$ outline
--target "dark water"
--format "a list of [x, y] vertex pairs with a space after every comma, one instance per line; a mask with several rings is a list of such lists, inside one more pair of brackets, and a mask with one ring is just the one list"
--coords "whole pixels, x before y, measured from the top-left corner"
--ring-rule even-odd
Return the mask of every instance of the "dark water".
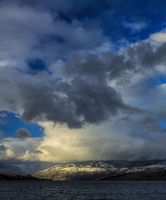
[[123, 181], [107, 182], [67, 182], [37, 181], [0, 181], [0, 200], [95, 200], [154, 200], [166, 200], [166, 182], [154, 181], [127, 181], [121, 182]]

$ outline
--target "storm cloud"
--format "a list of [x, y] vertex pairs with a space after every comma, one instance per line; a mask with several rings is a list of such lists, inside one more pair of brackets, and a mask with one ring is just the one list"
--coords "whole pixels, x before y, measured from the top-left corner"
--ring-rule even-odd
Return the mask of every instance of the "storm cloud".
[[74, 55], [65, 63], [63, 63], [59, 70], [59, 76], [57, 76], [55, 67], [52, 73], [50, 67], [50, 73], [46, 71], [40, 71], [36, 74], [32, 75], [18, 72], [17, 70], [3, 67], [1, 70], [1, 74], [0, 81], [4, 84], [0, 88], [2, 95], [0, 107], [5, 108], [19, 113], [27, 120], [46, 120], [58, 123], [65, 123], [70, 127], [80, 127], [86, 123], [96, 123], [101, 122], [121, 112], [129, 113], [138, 109], [137, 108], [124, 102], [122, 96], [113, 83], [114, 80], [119, 86], [121, 79], [124, 84], [124, 80], [129, 81], [139, 72], [140, 74], [145, 71], [151, 71], [151, 73], [156, 73], [158, 65], [164, 65], [165, 61], [164, 53], [165, 44], [162, 44], [156, 47], [149, 41], [145, 41], [140, 44], [136, 44], [126, 49], [121, 53], [106, 52], [99, 56], [94, 54], [86, 56]]
[[[22, 1], [18, 0], [2, 0], [0, 6], [0, 109], [17, 113], [25, 120], [41, 124], [46, 132], [43, 138], [33, 138], [29, 132], [21, 127], [15, 134], [16, 138], [1, 137], [0, 149], [3, 153], [2, 158], [12, 158], [17, 156], [21, 159], [39, 159], [43, 160], [46, 154], [51, 161], [56, 156], [56, 160], [60, 160], [62, 156], [66, 159], [78, 159], [79, 156], [74, 154], [79, 150], [82, 159], [123, 159], [139, 159], [143, 154], [145, 158], [163, 157], [165, 153], [164, 147], [165, 143], [164, 127], [160, 127], [160, 122], [165, 120], [165, 100], [166, 94], [165, 79], [159, 80], [162, 75], [166, 76], [165, 66], [166, 62], [166, 44], [163, 40], [156, 41], [153, 33], [141, 35], [141, 31], [146, 31], [156, 19], [156, 14], [152, 20], [148, 13], [147, 19], [139, 18], [140, 14], [136, 12], [135, 17], [130, 16], [132, 12], [132, 0], [128, 0], [126, 4], [122, 1], [94, 1], [86, 2], [81, 0], [77, 1], [41, 0]], [[61, 126], [72, 134], [67, 135], [53, 132]], [[159, 3], [150, 2], [157, 7]], [[156, 148], [154, 147], [156, 143], [161, 144]], [[53, 140], [53, 145], [47, 145]], [[157, 76], [157, 83], [153, 78]], [[124, 4], [124, 8], [118, 6]], [[101, 145], [101, 149], [95, 148]], [[59, 132], [64, 131], [60, 128]], [[64, 142], [67, 137], [67, 143]]]
[[25, 129], [25, 128], [21, 128], [16, 131], [16, 136], [19, 138], [25, 139], [26, 138], [31, 137], [31, 135], [28, 130]]

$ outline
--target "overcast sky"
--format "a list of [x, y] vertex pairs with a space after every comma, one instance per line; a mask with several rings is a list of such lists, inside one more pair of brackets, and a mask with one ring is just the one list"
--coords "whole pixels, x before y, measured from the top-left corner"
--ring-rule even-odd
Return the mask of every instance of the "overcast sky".
[[94, 160], [129, 159], [127, 160], [165, 158], [166, 150], [166, 53], [166, 0], [88, 0], [0, 0], [0, 160], [18, 159], [27, 161], [57, 161], [80, 160]]

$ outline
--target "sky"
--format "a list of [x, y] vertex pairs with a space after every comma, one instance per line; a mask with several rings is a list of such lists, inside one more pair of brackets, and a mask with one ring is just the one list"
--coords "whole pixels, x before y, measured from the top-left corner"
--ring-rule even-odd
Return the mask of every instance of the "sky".
[[165, 159], [166, 151], [166, 54], [166, 0], [91, 0], [87, 1], [81, 0], [0, 0], [0, 7], [0, 141], [0, 160], [12, 160], [46, 162], [54, 162], [88, 160], [130, 160]]

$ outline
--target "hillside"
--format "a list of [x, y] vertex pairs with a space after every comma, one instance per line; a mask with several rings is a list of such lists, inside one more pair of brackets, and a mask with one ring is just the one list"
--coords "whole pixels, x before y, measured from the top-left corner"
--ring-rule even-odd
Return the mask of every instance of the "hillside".
[[151, 161], [135, 161], [131, 162], [125, 161], [95, 161], [79, 162], [60, 164], [58, 164], [54, 166], [35, 173], [33, 175], [34, 177], [42, 179], [61, 180], [117, 180], [131, 180], [141, 180], [141, 179], [145, 180], [152, 179], [157, 179], [161, 180], [166, 179], [166, 162], [164, 161], [160, 161], [155, 160]]

